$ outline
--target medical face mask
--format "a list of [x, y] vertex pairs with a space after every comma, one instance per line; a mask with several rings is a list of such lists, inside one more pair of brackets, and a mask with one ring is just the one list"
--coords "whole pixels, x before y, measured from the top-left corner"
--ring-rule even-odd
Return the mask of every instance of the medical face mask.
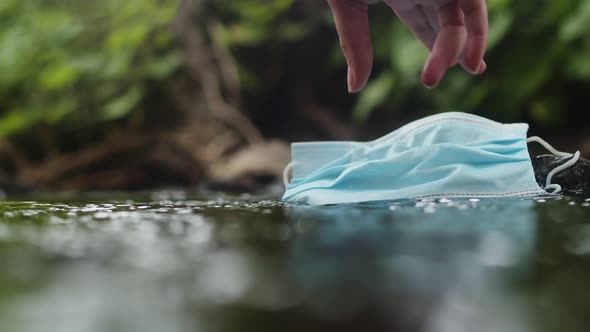
[[[551, 183], [553, 176], [576, 163], [580, 156], [579, 152], [572, 154], [559, 152], [537, 137], [527, 139], [528, 124], [503, 124], [470, 114], [460, 113], [443, 113], [415, 121], [373, 142], [313, 142], [292, 144], [292, 161], [285, 171], [285, 184], [287, 188], [283, 201], [316, 205], [411, 199], [454, 197], [471, 198], [524, 197], [559, 193], [562, 189], [559, 185]], [[567, 162], [550, 173], [544, 190], [536, 183], [527, 144], [531, 142], [539, 142], [557, 156], [570, 158]]]

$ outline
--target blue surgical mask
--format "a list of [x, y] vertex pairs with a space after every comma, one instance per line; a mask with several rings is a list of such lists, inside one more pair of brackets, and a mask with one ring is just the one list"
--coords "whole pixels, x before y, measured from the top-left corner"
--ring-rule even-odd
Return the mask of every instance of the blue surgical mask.
[[[286, 171], [292, 173], [291, 181], [286, 180], [287, 190], [282, 200], [314, 205], [350, 203], [404, 199], [414, 199], [452, 197], [475, 198], [498, 197], [523, 197], [549, 194], [546, 189], [556, 193], [560, 191], [560, 186], [551, 183], [551, 178], [558, 172], [573, 165], [579, 158], [579, 151], [574, 155], [557, 151], [538, 138], [527, 139], [528, 124], [503, 124], [470, 114], [452, 112], [435, 115], [411, 123], [373, 142], [313, 142], [292, 144], [292, 162]], [[572, 158], [549, 175], [545, 189], [537, 185], [527, 144], [533, 141], [541, 143], [557, 155]]]

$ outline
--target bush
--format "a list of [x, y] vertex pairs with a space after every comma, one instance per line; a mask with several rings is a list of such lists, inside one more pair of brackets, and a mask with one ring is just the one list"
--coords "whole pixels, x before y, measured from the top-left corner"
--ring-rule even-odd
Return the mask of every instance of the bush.
[[146, 83], [152, 81], [163, 81], [178, 68], [181, 62], [180, 54], [172, 48], [172, 41], [169, 24], [174, 16], [177, 3], [172, 0], [83, 1], [71, 0], [30, 0], [26, 1], [1, 0], [0, 8], [0, 137], [23, 132], [40, 123], [76, 126], [114, 120], [124, 117], [136, 109], [146, 93]]
[[[24, 133], [40, 124], [78, 128], [88, 124], [104, 123], [123, 118], [138, 110], [149, 92], [147, 85], [165, 87], [170, 76], [181, 68], [181, 55], [173, 44], [169, 27], [179, 1], [167, 0], [90, 1], [70, 0], [2, 0], [0, 7], [0, 136]], [[581, 108], [590, 72], [590, 2], [581, 0], [533, 2], [506, 0], [489, 0], [491, 31], [490, 49], [486, 59], [490, 70], [484, 77], [473, 77], [454, 69], [441, 85], [433, 91], [424, 89], [418, 81], [427, 52], [384, 4], [372, 6], [371, 20], [376, 58], [374, 74], [369, 84], [347, 111], [358, 121], [365, 121], [376, 111], [402, 113], [417, 109], [442, 111], [455, 110], [494, 114], [496, 118], [511, 120], [525, 118], [549, 127], [561, 125], [573, 116], [567, 110]], [[268, 79], [268, 72], [293, 61], [289, 49], [321, 38], [332, 47], [313, 55], [326, 73], [316, 77], [333, 80], [337, 73], [345, 73], [345, 63], [338, 49], [331, 18], [326, 5], [317, 1], [273, 0], [209, 0], [209, 15], [216, 24], [211, 32], [214, 41], [231, 52], [237, 65], [242, 91], [261, 100], [272, 94], [274, 81]], [[316, 87], [329, 86], [330, 82], [313, 82]], [[341, 97], [327, 96], [337, 105]], [[290, 86], [296, 86], [308, 82], [293, 82]]]

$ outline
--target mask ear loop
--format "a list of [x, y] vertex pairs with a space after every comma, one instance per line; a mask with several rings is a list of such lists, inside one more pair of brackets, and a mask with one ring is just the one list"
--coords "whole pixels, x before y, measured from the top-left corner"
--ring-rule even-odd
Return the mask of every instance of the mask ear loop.
[[562, 192], [562, 187], [558, 184], [553, 184], [551, 183], [554, 176], [563, 171], [571, 167], [576, 164], [580, 160], [580, 150], [573, 154], [559, 151], [554, 148], [548, 143], [544, 140], [539, 137], [535, 136], [527, 139], [527, 143], [535, 142], [540, 144], [551, 153], [556, 156], [565, 158], [570, 157], [572, 158], [568, 161], [552, 170], [548, 175], [546, 181], [545, 190], [554, 190], [550, 193], [554, 194], [558, 194]]
[[283, 172], [283, 183], [286, 189], [287, 188], [288, 188], [290, 184], [290, 177], [294, 164], [294, 162], [290, 162], [285, 168]]

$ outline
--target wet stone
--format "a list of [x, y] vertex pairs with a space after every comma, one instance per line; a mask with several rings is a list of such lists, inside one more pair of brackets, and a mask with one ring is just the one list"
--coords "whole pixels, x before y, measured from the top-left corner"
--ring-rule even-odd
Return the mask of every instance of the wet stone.
[[[581, 158], [575, 165], [561, 172], [554, 176], [552, 182], [560, 185], [563, 190], [563, 194], [581, 197], [586, 197], [590, 196], [590, 161]], [[567, 162], [570, 158], [564, 158], [551, 155], [541, 155], [536, 157], [532, 158], [532, 162], [536, 180], [540, 187], [544, 187], [545, 185], [548, 174], [557, 167]]]

